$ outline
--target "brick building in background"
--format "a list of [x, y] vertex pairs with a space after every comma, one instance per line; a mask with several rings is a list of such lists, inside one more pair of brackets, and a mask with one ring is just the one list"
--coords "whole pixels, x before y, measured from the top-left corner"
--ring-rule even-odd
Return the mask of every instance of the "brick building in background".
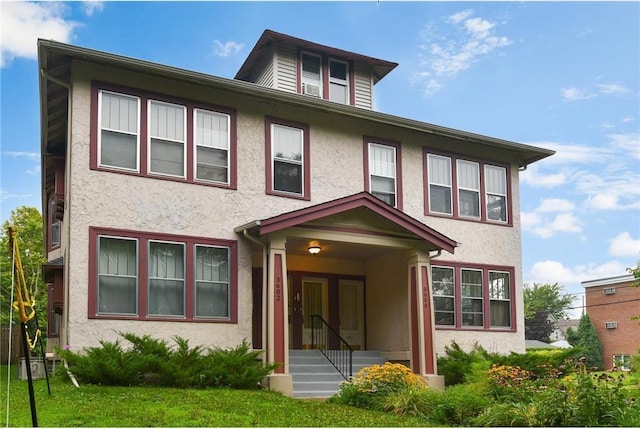
[[604, 368], [609, 369], [616, 365], [619, 369], [629, 370], [631, 365], [631, 356], [637, 354], [640, 348], [640, 321], [630, 319], [640, 313], [640, 287], [633, 287], [635, 278], [631, 275], [625, 275], [608, 278], [586, 281], [581, 283], [585, 290], [587, 313], [595, 327], [598, 336], [602, 345], [602, 356]]

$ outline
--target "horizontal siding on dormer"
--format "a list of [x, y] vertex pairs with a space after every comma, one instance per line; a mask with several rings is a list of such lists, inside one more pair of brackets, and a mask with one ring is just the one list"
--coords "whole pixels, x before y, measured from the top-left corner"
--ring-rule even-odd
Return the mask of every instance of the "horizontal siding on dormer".
[[277, 71], [275, 86], [278, 89], [289, 92], [297, 92], [296, 65], [296, 49], [292, 46], [278, 46], [276, 51], [275, 60]]
[[355, 106], [368, 109], [373, 109], [373, 100], [371, 76], [368, 68], [363, 67], [361, 64], [356, 64], [354, 68], [355, 98]]

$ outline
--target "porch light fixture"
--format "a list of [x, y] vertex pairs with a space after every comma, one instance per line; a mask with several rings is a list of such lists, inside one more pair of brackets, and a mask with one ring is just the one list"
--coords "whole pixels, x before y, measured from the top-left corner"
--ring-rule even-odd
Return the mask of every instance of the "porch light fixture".
[[315, 245], [308, 247], [308, 249], [309, 253], [314, 255], [319, 253], [321, 249], [320, 246]]

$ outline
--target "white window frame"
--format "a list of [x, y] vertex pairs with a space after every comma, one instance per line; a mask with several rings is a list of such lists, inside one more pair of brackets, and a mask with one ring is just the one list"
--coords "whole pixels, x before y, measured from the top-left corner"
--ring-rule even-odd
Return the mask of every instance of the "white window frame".
[[[99, 234], [96, 239], [96, 243], [97, 247], [96, 252], [96, 290], [96, 312], [100, 315], [107, 315], [138, 316], [139, 314], [140, 298], [139, 286], [140, 288], [140, 272], [139, 268], [140, 258], [140, 244], [138, 238]], [[134, 313], [120, 313], [116, 312], [100, 311], [100, 278], [102, 275], [100, 271], [100, 244], [102, 238], [126, 241], [131, 241], [135, 242], [135, 268], [136, 274], [135, 276], [125, 275], [116, 275], [106, 274], [108, 276], [112, 276], [126, 278], [135, 278], [135, 298], [136, 300]]]
[[[456, 289], [456, 272], [457, 270], [453, 267], [432, 265], [431, 270], [430, 276], [433, 282], [433, 269], [436, 268], [440, 269], [449, 270], [452, 274], [452, 295], [436, 295], [433, 289], [433, 283], [432, 286], [432, 293], [434, 301], [433, 307], [434, 317], [436, 312], [441, 313], [453, 313], [453, 319], [452, 324], [438, 324], [437, 318], [435, 318], [435, 322], [437, 326], [446, 327], [456, 327], [457, 321], [456, 322], [457, 316]], [[445, 298], [450, 300], [453, 304], [453, 311], [437, 310], [435, 302], [435, 298]]]
[[[135, 172], [140, 173], [140, 126], [141, 104], [140, 97], [106, 90], [98, 90], [98, 108], [97, 119], [98, 123], [97, 144], [97, 163], [99, 167], [104, 168]], [[103, 128], [102, 122], [103, 106], [103, 94], [107, 94], [118, 97], [134, 99], [136, 102], [137, 109], [136, 114], [136, 133], [115, 129]], [[132, 169], [133, 168], [129, 168], [102, 163], [102, 132], [105, 131], [127, 135], [135, 135], [136, 139], [136, 167]]]
[[[509, 221], [508, 203], [507, 186], [508, 181], [507, 178], [507, 169], [504, 167], [489, 164], [485, 164], [484, 168], [485, 192], [485, 200], [486, 220], [490, 222], [508, 223]], [[489, 215], [490, 215], [489, 204], [489, 195], [504, 198], [504, 203], [505, 219], [491, 219]], [[500, 170], [503, 174], [502, 173], [503, 182], [504, 194], [494, 191], [489, 189], [489, 182], [486, 177], [489, 177], [488, 171], [491, 169]]]
[[[489, 318], [490, 328], [495, 329], [512, 329], [512, 320], [513, 316], [512, 311], [512, 301], [514, 298], [512, 292], [512, 283], [514, 280], [511, 274], [507, 271], [493, 270], [489, 269], [487, 272], [487, 276], [489, 284], [487, 285], [489, 305]], [[507, 325], [495, 325], [491, 324], [492, 314], [491, 302], [507, 302], [509, 311], [509, 319]], [[492, 297], [491, 273], [496, 274], [505, 274], [508, 279], [508, 283], [505, 290], [509, 294], [509, 298]]]
[[[149, 99], [147, 102], [147, 131], [148, 135], [147, 140], [147, 166], [148, 174], [152, 176], [177, 177], [178, 178], [186, 179], [187, 169], [187, 106], [153, 99]], [[151, 132], [152, 126], [151, 108], [152, 104], [158, 104], [181, 108], [182, 112], [183, 135], [182, 140], [164, 138], [153, 136]], [[183, 159], [182, 166], [182, 175], [176, 175], [168, 173], [153, 171], [151, 158], [153, 142], [151, 141], [154, 139], [165, 142], [176, 143], [180, 143], [182, 146]]]
[[[223, 246], [207, 245], [195, 243], [193, 251], [193, 262], [194, 266], [193, 283], [193, 302], [194, 308], [193, 313], [193, 317], [199, 319], [219, 319], [226, 320], [230, 318], [231, 308], [231, 267], [230, 248]], [[226, 281], [198, 280], [197, 269], [197, 248], [206, 248], [223, 249], [226, 251], [227, 273], [226, 275], [227, 279]], [[226, 284], [227, 296], [226, 308], [227, 314], [226, 316], [198, 315], [197, 282], [216, 284]]]
[[[322, 98], [324, 97], [323, 90], [323, 70], [322, 57], [319, 55], [311, 53], [306, 51], [302, 51], [300, 55], [301, 63], [300, 67], [301, 73], [301, 81], [302, 89], [301, 87], [302, 94], [315, 97], [315, 95], [308, 93], [305, 89], [307, 84], [316, 85], [318, 86], [318, 93], [317, 97]], [[305, 76], [305, 70], [304, 66], [305, 62], [305, 56], [314, 57], [318, 59], [319, 68], [318, 73], [318, 79], [312, 79]]]
[[[278, 123], [271, 123], [271, 191], [275, 193], [281, 193], [298, 196], [305, 196], [305, 183], [306, 179], [305, 174], [305, 129]], [[298, 131], [300, 137], [299, 141], [301, 158], [300, 161], [288, 158], [277, 157], [275, 152], [277, 143], [275, 136], [275, 131], [276, 127], [284, 128], [292, 130]], [[299, 165], [301, 173], [300, 181], [301, 189], [299, 193], [275, 188], [276, 174], [276, 162], [293, 165]]]
[[[385, 179], [393, 179], [393, 192], [394, 202], [393, 207], [398, 207], [398, 180], [397, 176], [398, 168], [398, 156], [397, 149], [395, 146], [373, 142], [368, 142], [368, 160], [369, 178], [368, 176], [369, 184], [369, 192], [378, 198], [374, 193], [372, 177], [379, 177]], [[373, 169], [374, 164], [372, 157], [372, 147], [378, 147], [387, 150], [391, 150], [393, 154], [393, 168], [390, 170], [393, 171], [393, 176], [391, 176], [380, 174], [374, 174]], [[378, 193], [384, 193], [382, 192], [374, 191]]]
[[[480, 165], [478, 162], [461, 159], [456, 160], [457, 187], [458, 209], [458, 216], [461, 217], [475, 219], [481, 219], [482, 215], [481, 187], [480, 176]], [[477, 208], [478, 214], [477, 216], [466, 214], [462, 214], [461, 193], [461, 191], [472, 192], [477, 194], [477, 202], [478, 200]], [[476, 180], [478, 184], [478, 188], [476, 189], [464, 186], [461, 185], [460, 174], [463, 169], [460, 168], [461, 164], [475, 165], [476, 169]]]
[[[431, 213], [436, 213], [448, 216], [453, 216], [453, 204], [454, 200], [453, 185], [453, 166], [451, 157], [428, 153], [427, 155], [428, 181], [429, 192], [428, 193], [428, 211]], [[432, 209], [431, 202], [433, 197], [432, 186], [435, 186], [449, 189], [449, 212], [441, 212]], [[439, 183], [433, 180], [432, 179], [431, 159], [439, 158], [448, 161], [449, 167], [449, 184]]]
[[[632, 356], [629, 354], [613, 354], [612, 357], [612, 365], [620, 370], [625, 371], [631, 371], [632, 367]], [[618, 363], [619, 362], [622, 364], [618, 365]]]
[[[466, 268], [462, 267], [460, 271], [460, 275], [461, 277], [460, 282], [461, 322], [463, 327], [468, 328], [484, 328], [484, 297], [483, 270], [479, 269]], [[464, 295], [464, 271], [476, 272], [480, 274], [480, 289], [481, 293], [480, 297], [468, 296]], [[465, 311], [463, 301], [466, 299], [481, 302], [481, 312]], [[465, 324], [464, 315], [467, 314], [481, 314], [481, 325], [469, 324]]]
[[[230, 184], [231, 164], [231, 118], [229, 114], [198, 108], [193, 108], [193, 142], [194, 148], [193, 159], [193, 180], [195, 181], [209, 183], [218, 183], [228, 185]], [[226, 147], [225, 149], [217, 147], [202, 145], [198, 144], [197, 133], [197, 119], [199, 111], [216, 116], [225, 117], [227, 124]], [[209, 149], [225, 150], [227, 155], [227, 164], [226, 166], [227, 170], [226, 181], [223, 182], [198, 178], [198, 148], [201, 147]]]
[[[187, 308], [186, 303], [187, 281], [187, 251], [185, 242], [149, 239], [147, 242], [147, 271], [146, 275], [147, 285], [147, 302], [146, 315], [153, 317], [186, 318]], [[151, 286], [152, 280], [161, 280], [182, 281], [182, 304], [183, 314], [165, 314], [153, 313], [150, 311], [151, 295], [152, 297]], [[152, 266], [151, 259], [151, 247], [152, 243], [167, 244], [181, 246], [183, 250], [182, 255], [182, 269], [183, 277], [181, 278], [160, 277], [152, 276], [149, 272]]]
[[[344, 103], [341, 101], [336, 101], [331, 99], [331, 84], [339, 85], [345, 88], [345, 99], [344, 104], [350, 104], [350, 94], [349, 75], [350, 71], [348, 62], [332, 58], [330, 58], [328, 62], [329, 88], [329, 100], [341, 103]], [[339, 63], [345, 65], [345, 79], [340, 79], [335, 77], [331, 75], [331, 63]]]

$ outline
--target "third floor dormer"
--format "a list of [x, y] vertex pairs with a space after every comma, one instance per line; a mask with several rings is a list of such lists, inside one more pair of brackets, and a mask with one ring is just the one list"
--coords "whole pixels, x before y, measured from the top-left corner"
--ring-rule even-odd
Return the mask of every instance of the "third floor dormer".
[[269, 30], [265, 30], [234, 78], [241, 80], [280, 90], [373, 110], [374, 101], [373, 92], [374, 85], [395, 68], [398, 64], [322, 45]]

